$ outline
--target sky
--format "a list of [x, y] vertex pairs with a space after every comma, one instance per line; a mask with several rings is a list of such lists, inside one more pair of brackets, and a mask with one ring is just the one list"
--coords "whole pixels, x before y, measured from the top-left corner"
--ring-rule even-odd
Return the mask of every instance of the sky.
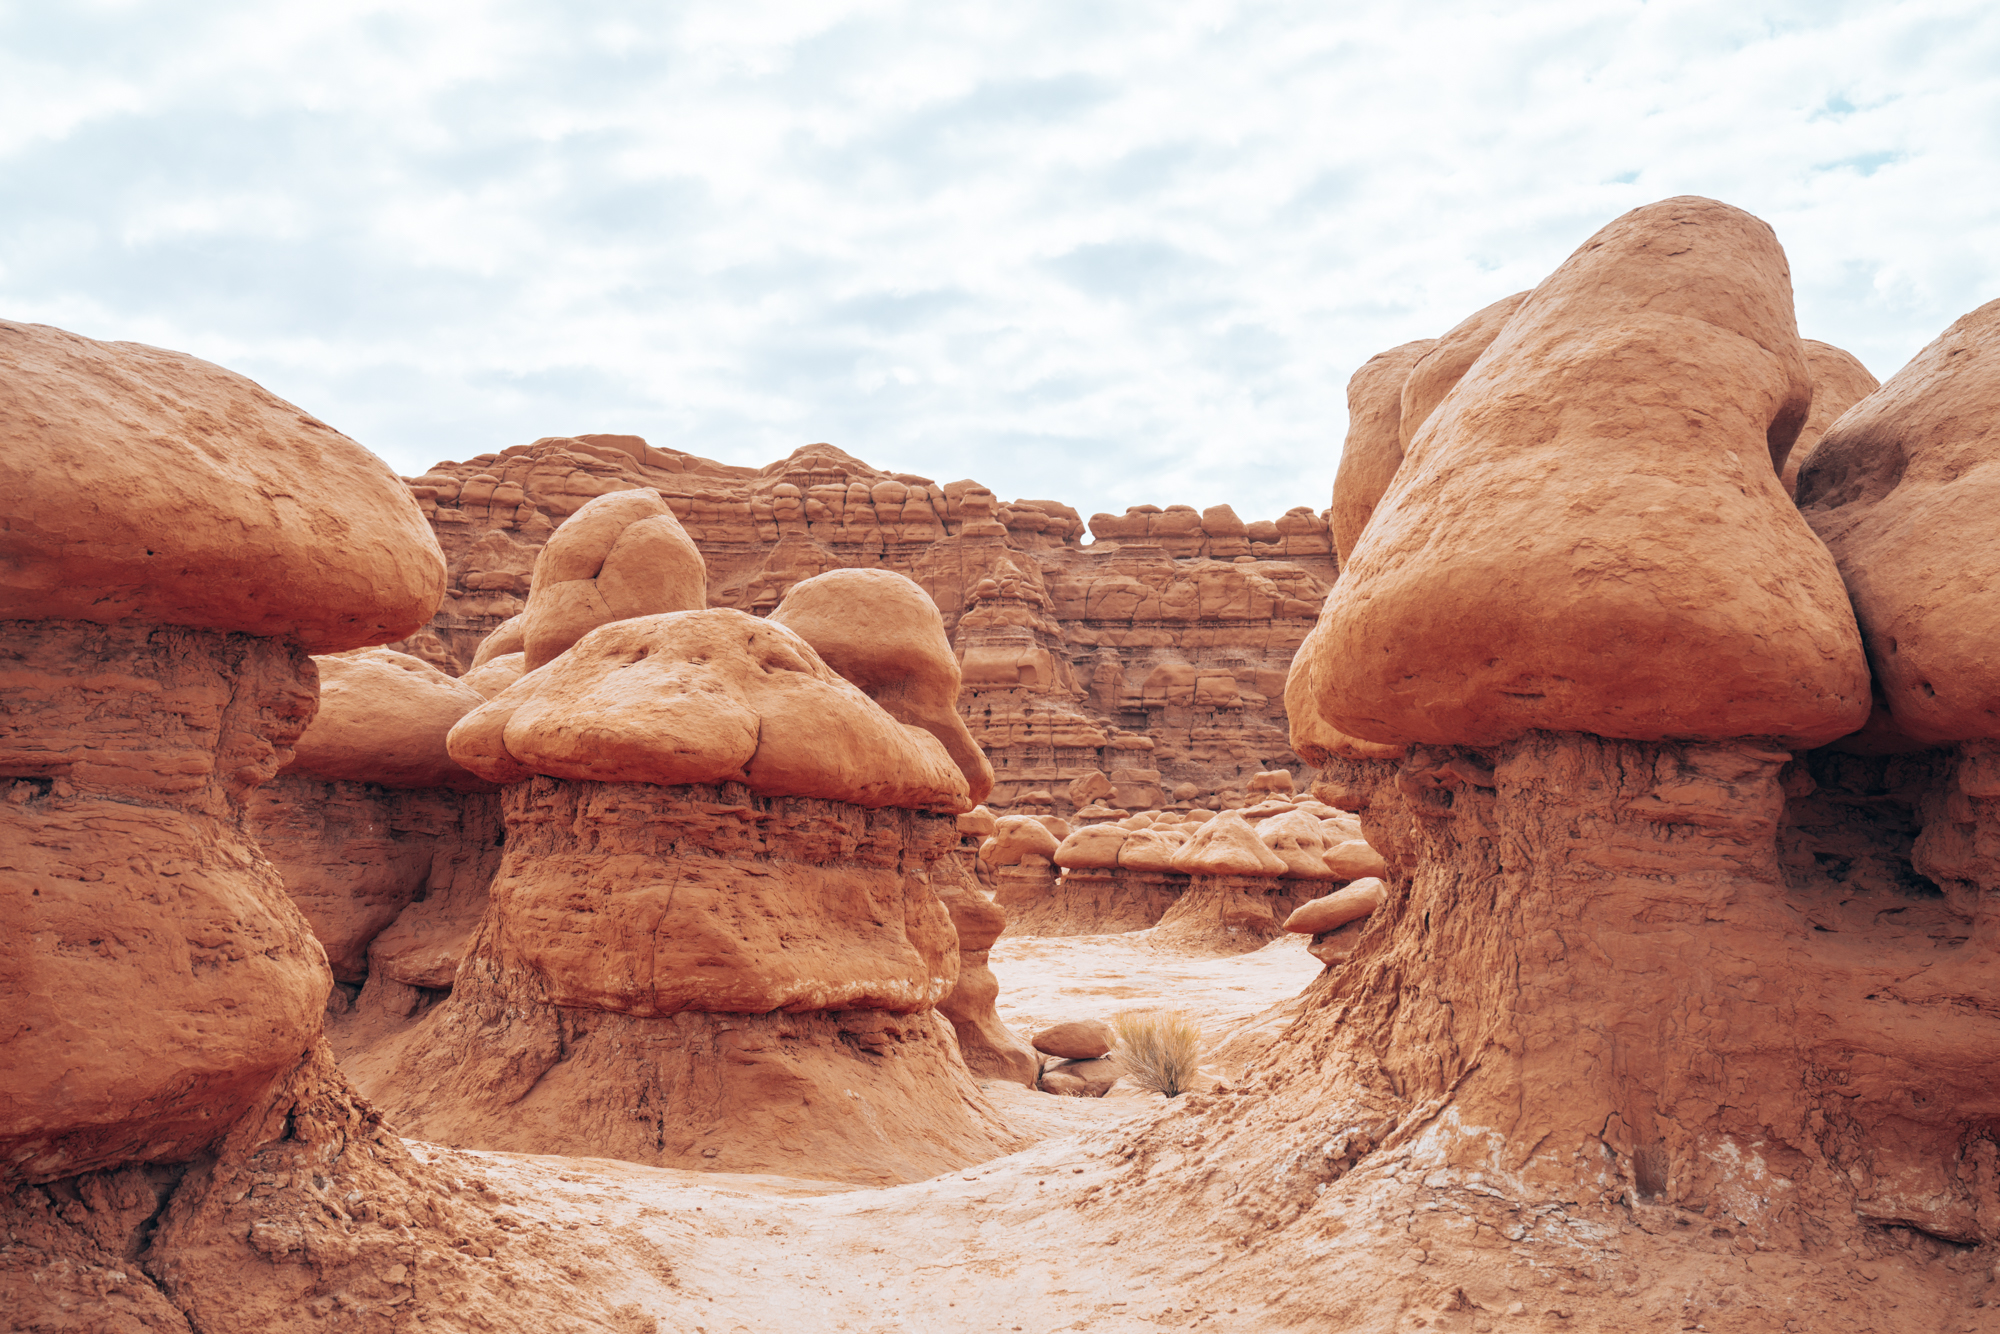
[[761, 465], [822, 440], [882, 467], [1115, 514], [1134, 504], [1231, 504], [1246, 521], [1329, 502], [1351, 372], [1376, 351], [1443, 331], [1487, 302], [1535, 284], [1614, 216], [1669, 195], [1709, 194], [1769, 220], [1789, 252], [1802, 334], [1843, 345], [1885, 378], [1960, 314], [2000, 295], [2000, 7], [1987, 0], [1761, 3], [1750, 0], [1226, 3], [833, 0], [672, 4], [176, 0], [172, 3], [0, 0], [0, 316], [181, 349], [240, 371], [356, 438], [405, 474], [548, 435], [617, 431], [731, 463]]

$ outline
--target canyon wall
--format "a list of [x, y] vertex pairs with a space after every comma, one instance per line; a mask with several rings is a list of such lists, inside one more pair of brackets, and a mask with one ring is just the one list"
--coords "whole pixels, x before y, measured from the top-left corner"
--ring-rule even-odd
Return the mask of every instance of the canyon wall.
[[991, 804], [1073, 808], [1067, 785], [1096, 771], [1113, 782], [1118, 803], [1133, 809], [1241, 796], [1255, 773], [1284, 767], [1305, 774], [1288, 743], [1282, 697], [1286, 671], [1337, 573], [1326, 517], [1303, 508], [1247, 525], [1228, 508], [1146, 507], [1090, 519], [1090, 544], [1077, 511], [1051, 500], [1000, 501], [978, 484], [885, 473], [822, 443], [759, 470], [731, 467], [620, 435], [546, 438], [433, 469], [410, 483], [448, 558], [446, 600], [427, 629], [396, 646], [458, 676], [487, 634], [523, 610], [536, 555], [560, 522], [596, 496], [640, 486], [658, 491], [707, 561], [709, 605], [768, 614], [792, 585], [835, 568], [882, 568], [908, 575], [936, 600], [965, 676], [958, 709], [996, 771]]

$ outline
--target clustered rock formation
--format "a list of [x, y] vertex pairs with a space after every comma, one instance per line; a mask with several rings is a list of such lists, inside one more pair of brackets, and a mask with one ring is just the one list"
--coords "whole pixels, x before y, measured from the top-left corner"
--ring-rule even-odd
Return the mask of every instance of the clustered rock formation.
[[[467, 1207], [455, 1184], [417, 1162], [336, 1070], [320, 1031], [331, 981], [327, 956], [260, 847], [248, 809], [256, 789], [289, 763], [318, 702], [315, 659], [406, 636], [431, 616], [443, 587], [442, 555], [402, 484], [360, 446], [241, 377], [183, 354], [0, 321], [0, 782], [0, 917], [10, 943], [0, 958], [0, 1311], [14, 1329], [253, 1330], [354, 1306], [384, 1309], [413, 1299], [419, 1266], [426, 1296], [542, 1321], [560, 1303], [535, 1293], [509, 1303], [460, 1245], [493, 1251], [491, 1214]], [[586, 1319], [609, 1316], [595, 1297], [559, 1302]]]
[[[1798, 471], [1799, 512], [1782, 477], [1815, 395], [1815, 367], [1794, 328], [1787, 262], [1768, 226], [1714, 201], [1676, 198], [1617, 219], [1519, 302], [1414, 430], [1388, 485], [1334, 506], [1360, 520], [1342, 576], [1293, 670], [1294, 736], [1327, 770], [1316, 790], [1361, 815], [1390, 872], [1346, 963], [1329, 971], [1298, 1048], [1341, 1071], [1347, 1114], [1383, 1117], [1379, 1133], [1430, 1166], [1502, 1174], [1517, 1195], [1679, 1211], [1719, 1237], [1787, 1247], [1881, 1245], [1856, 1223], [1893, 1224], [1961, 1244], [2000, 1237], [1989, 1055], [2000, 1036], [1981, 747], [1991, 735], [1985, 571], [2000, 305], [1981, 308], [1833, 424]], [[1395, 367], [1380, 357], [1356, 379], [1361, 398], [1386, 403]]]
[[1148, 930], [1148, 943], [1216, 954], [1299, 933], [1325, 968], [1248, 1070], [1093, 1152], [1119, 1162], [1068, 1204], [1037, 1175], [1034, 1225], [1096, 1239], [1199, 1219], [1200, 1272], [1273, 1294], [1262, 1317], [1456, 1329], [1486, 1311], [1498, 1262], [1512, 1291], [1612, 1290], [1648, 1264], [1857, 1286], [1876, 1275], [1827, 1267], [1892, 1254], [1920, 1259], [1928, 1310], [1983, 1311], [2000, 1220], [2000, 635], [2000, 301], [1968, 313], [1882, 386], [1844, 352], [1798, 338], [1785, 253], [1763, 222], [1715, 201], [1680, 197], [1611, 222], [1543, 283], [1360, 368], [1331, 510], [1258, 525], [1183, 507], [1081, 521], [1065, 506], [879, 473], [824, 445], [753, 472], [611, 436], [552, 437], [400, 485], [356, 444], [236, 375], [181, 355], [0, 322], [0, 926], [0, 1309], [23, 1328], [248, 1330], [311, 1319], [382, 1328], [447, 1312], [467, 1326], [646, 1328], [558, 1275], [484, 1188], [413, 1157], [399, 1133], [473, 1146], [893, 1185], [995, 1157], [1015, 1144], [972, 1076], [1100, 1097], [1125, 1067], [1104, 1024], [1066, 1022], [1025, 1041], [999, 1021], [989, 952], [1002, 934]]
[[1221, 806], [1242, 798], [1254, 773], [1299, 765], [1288, 744], [1281, 696], [1289, 660], [1310, 627], [1336, 571], [1326, 520], [1301, 507], [1274, 521], [1243, 523], [1227, 507], [1147, 506], [1090, 520], [1091, 545], [1076, 511], [1053, 501], [999, 502], [979, 484], [883, 473], [828, 445], [809, 446], [762, 470], [731, 467], [622, 436], [553, 437], [436, 468], [410, 485], [447, 553], [450, 586], [431, 627], [397, 646], [482, 689], [478, 672], [524, 647], [522, 626], [530, 587], [552, 586], [560, 572], [542, 569], [541, 549], [581, 506], [605, 496], [657, 494], [704, 557], [708, 605], [766, 615], [799, 582], [840, 569], [879, 569], [909, 576], [940, 608], [965, 687], [954, 704], [995, 773], [990, 805], [1061, 813], [1073, 807], [1069, 786], [1095, 774], [1128, 810], [1181, 801]]
[[1294, 798], [1290, 773], [1279, 769], [1252, 778], [1251, 793], [1264, 799], [1241, 810], [1144, 811], [1132, 814], [1092, 805], [1076, 813], [1080, 823], [1057, 842], [1040, 822], [1028, 817], [1004, 817], [1011, 829], [996, 828], [981, 849], [981, 862], [997, 868], [995, 900], [1009, 912], [1008, 934], [1066, 936], [1161, 928], [1157, 942], [1230, 952], [1257, 948], [1278, 935], [1293, 909], [1332, 882], [1342, 883], [1379, 872], [1382, 861], [1366, 843], [1356, 818], [1309, 798]]
[[[452, 1144], [880, 1182], [921, 1178], [995, 1153], [1008, 1137], [981, 1109], [942, 1005], [948, 1003], [979, 1059], [1018, 1079], [1020, 1060], [993, 1015], [992, 974], [960, 991], [961, 952], [981, 967], [992, 936], [963, 876], [956, 819], [991, 773], [952, 707], [958, 672], [935, 607], [907, 578], [887, 571], [838, 571], [798, 584], [767, 619], [724, 607], [646, 613], [645, 608], [692, 599], [703, 583], [700, 555], [651, 493], [617, 492], [582, 506], [542, 550], [542, 569], [569, 603], [556, 653], [457, 722], [447, 742], [453, 759], [503, 789], [506, 847], [487, 910], [452, 993], [410, 1030], [350, 1061], [363, 1087], [411, 1132]], [[635, 550], [609, 621], [600, 593], [621, 553]], [[524, 619], [532, 665], [544, 606], [539, 579]], [[569, 553], [601, 552], [602, 568]]]
[[477, 691], [408, 655], [380, 647], [314, 658], [320, 685], [319, 710], [297, 743], [291, 763], [250, 795], [249, 812], [258, 840], [326, 952], [343, 1001], [372, 979], [375, 999], [406, 1016], [422, 991], [449, 989], [468, 936], [483, 912], [501, 841], [496, 787], [457, 764], [446, 751], [446, 736], [459, 719], [485, 702]]

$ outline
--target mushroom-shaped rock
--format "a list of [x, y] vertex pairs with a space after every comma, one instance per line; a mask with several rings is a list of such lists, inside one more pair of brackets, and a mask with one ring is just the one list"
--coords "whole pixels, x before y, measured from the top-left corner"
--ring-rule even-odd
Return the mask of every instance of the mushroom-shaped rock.
[[1119, 863], [1119, 850], [1132, 833], [1116, 824], [1089, 825], [1075, 831], [1058, 846], [1052, 858], [1057, 865], [1069, 869], [1092, 869], [1116, 867]]
[[567, 518], [537, 555], [527, 607], [521, 615], [526, 667], [530, 672], [550, 662], [596, 628], [616, 622], [670, 612], [696, 610], [706, 607], [705, 566], [700, 552], [657, 492], [637, 488], [596, 497]]
[[1857, 358], [1839, 347], [1812, 339], [1802, 340], [1813, 384], [1811, 411], [1780, 472], [1787, 494], [1796, 493], [1799, 470], [1825, 434], [1846, 411], [1879, 388], [1881, 383]]
[[1868, 674], [1844, 588], [1827, 552], [1788, 501], [1774, 467], [1806, 418], [1811, 385], [1794, 324], [1787, 261], [1768, 225], [1714, 200], [1680, 197], [1634, 211], [1604, 228], [1536, 290], [1423, 426], [1328, 599], [1312, 643], [1312, 701], [1336, 730], [1381, 743], [1495, 744], [1537, 729], [1636, 739], [1769, 737], [1793, 747], [1821, 744], [1856, 728], [1868, 710]]
[[10, 790], [0, 806], [0, 930], [10, 944], [0, 955], [0, 1180], [47, 1180], [128, 1162], [187, 1162], [215, 1142], [316, 1049], [331, 980], [325, 956], [248, 828], [247, 798], [287, 762], [317, 703], [310, 650], [338, 651], [405, 637], [430, 617], [443, 591], [443, 558], [404, 484], [360, 446], [242, 377], [192, 357], [135, 344], [101, 343], [45, 327], [0, 322], [0, 705]]
[[295, 746], [295, 758], [285, 772], [398, 787], [449, 787], [464, 790], [490, 790], [492, 786], [452, 759], [446, 749], [446, 736], [462, 717], [487, 702], [479, 692], [410, 655], [385, 648], [372, 648], [316, 658], [320, 682], [320, 709]]
[[1260, 841], [1251, 825], [1235, 812], [1226, 810], [1209, 820], [1171, 859], [1172, 869], [1191, 875], [1224, 876], [1281, 876], [1287, 871], [1287, 864]]
[[1089, 1060], [1107, 1055], [1113, 1048], [1115, 1037], [1109, 1025], [1099, 1020], [1075, 1020], [1056, 1024], [1035, 1034], [1031, 1040], [1033, 1048], [1043, 1054], [1069, 1060]]
[[1177, 830], [1149, 829], [1131, 832], [1119, 845], [1117, 852], [1117, 866], [1126, 869], [1157, 873], [1173, 871], [1173, 858], [1185, 844], [1189, 836]]
[[1994, 594], [1993, 571], [2000, 566], [2000, 301], [1991, 301], [1961, 318], [1827, 432], [1799, 473], [1798, 504], [1840, 564], [1867, 647], [1891, 731], [1922, 744], [2000, 737], [2000, 601]]
[[972, 810], [958, 816], [956, 822], [957, 829], [963, 835], [984, 839], [991, 836], [997, 828], [997, 821], [992, 811], [984, 805], [974, 805]]
[[1294, 910], [1282, 925], [1286, 932], [1313, 935], [1334, 931], [1375, 911], [1387, 898], [1382, 880], [1371, 878], [1356, 881], [1330, 894], [1311, 900]]
[[1032, 856], [1053, 859], [1060, 845], [1047, 827], [1033, 817], [1009, 815], [999, 819], [992, 837], [981, 848], [979, 858], [991, 867], [1018, 866], [1026, 858]]
[[759, 794], [825, 798], [867, 807], [898, 807], [953, 812], [969, 809], [963, 777], [929, 732], [900, 723], [824, 663], [802, 638], [782, 627], [729, 608], [622, 619], [588, 633], [556, 661], [533, 672], [465, 718], [450, 732], [449, 751], [462, 765], [495, 782], [517, 782], [532, 774], [579, 780], [681, 785], [737, 781]]
[[1495, 339], [1531, 293], [1524, 291], [1495, 302], [1474, 313], [1435, 342], [1412, 367], [1402, 386], [1399, 421], [1400, 449], [1406, 451], [1420, 427]]
[[183, 626], [293, 640], [310, 652], [329, 653], [402, 639], [424, 625], [442, 599], [446, 575], [442, 552], [406, 486], [364, 447], [235, 373], [182, 353], [126, 342], [100, 342], [46, 326], [0, 321], [0, 543], [0, 618]]
[[957, 711], [961, 672], [936, 603], [918, 584], [902, 574], [878, 568], [832, 570], [791, 587], [769, 619], [790, 629], [808, 641], [830, 667], [863, 690], [900, 722], [923, 728], [935, 736], [962, 771], [973, 802], [983, 802], [993, 789], [993, 769]]
[[1100, 1098], [1106, 1096], [1117, 1082], [1129, 1072], [1127, 1065], [1117, 1057], [1108, 1055], [1089, 1060], [1064, 1062], [1049, 1069], [1042, 1077], [1040, 1086], [1044, 1092], [1063, 1096]]
[[1340, 564], [1345, 567], [1348, 556], [1400, 466], [1403, 457], [1400, 424], [1403, 385], [1413, 367], [1437, 341], [1422, 338], [1375, 355], [1351, 377], [1347, 391], [1349, 426], [1342, 450], [1332, 495], [1331, 534]]
[[1334, 877], [1325, 860], [1327, 847], [1321, 822], [1303, 812], [1292, 811], [1267, 817], [1255, 826], [1257, 837], [1286, 865], [1285, 875], [1307, 879], [1325, 879]]
[[1253, 776], [1247, 788], [1252, 795], [1265, 794], [1289, 797], [1296, 792], [1296, 779], [1290, 771], [1281, 769], [1260, 772]]

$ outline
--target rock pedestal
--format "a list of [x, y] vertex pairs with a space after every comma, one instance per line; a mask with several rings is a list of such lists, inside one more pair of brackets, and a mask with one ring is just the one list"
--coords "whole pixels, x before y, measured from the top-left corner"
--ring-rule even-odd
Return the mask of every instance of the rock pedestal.
[[0, 622], [6, 709], [0, 715], [0, 916], [14, 942], [0, 966], [9, 1030], [0, 1044], [0, 1173], [38, 1181], [119, 1163], [185, 1161], [211, 1142], [314, 1046], [330, 981], [324, 955], [243, 823], [246, 795], [280, 766], [315, 707], [313, 663], [295, 644], [215, 631], [57, 621]]
[[404, 1038], [372, 1049], [356, 1065], [357, 1080], [409, 1133], [469, 1147], [616, 1157], [653, 1164], [880, 1182], [918, 1179], [1001, 1151], [1007, 1136], [983, 1111], [948, 1025], [934, 1009], [958, 984], [959, 944], [932, 877], [956, 874], [954, 817], [804, 798], [756, 796], [740, 784], [676, 787], [534, 777], [506, 789], [507, 847], [489, 911], [455, 991]]

